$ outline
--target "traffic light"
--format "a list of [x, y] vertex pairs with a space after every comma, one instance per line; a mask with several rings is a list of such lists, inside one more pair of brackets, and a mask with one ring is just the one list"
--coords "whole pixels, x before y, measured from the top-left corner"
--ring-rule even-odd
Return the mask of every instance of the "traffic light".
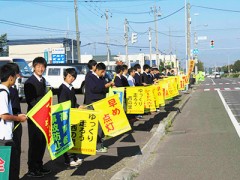
[[132, 33], [131, 40], [132, 45], [133, 44], [137, 42], [138, 38], [137, 34], [138, 35], [137, 33]]
[[214, 48], [214, 41], [212, 39], [210, 43], [211, 48]]

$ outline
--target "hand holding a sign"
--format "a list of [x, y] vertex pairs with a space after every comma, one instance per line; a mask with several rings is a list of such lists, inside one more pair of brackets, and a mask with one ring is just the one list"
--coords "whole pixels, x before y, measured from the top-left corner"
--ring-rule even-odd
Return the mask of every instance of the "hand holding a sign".
[[20, 114], [17, 116], [8, 114], [4, 114], [0, 116], [1, 119], [15, 121], [22, 122], [26, 121], [28, 117], [24, 114]]
[[19, 122], [25, 122], [28, 118], [25, 114], [18, 114]]
[[106, 84], [105, 83], [105, 88], [110, 88], [108, 87], [114, 86], [114, 82], [110, 82]]

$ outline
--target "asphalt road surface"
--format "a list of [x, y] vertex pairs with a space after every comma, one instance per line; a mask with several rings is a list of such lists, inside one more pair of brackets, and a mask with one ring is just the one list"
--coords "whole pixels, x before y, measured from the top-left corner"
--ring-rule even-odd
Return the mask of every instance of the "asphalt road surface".
[[152, 155], [145, 164], [141, 172], [136, 178], [137, 180], [156, 179], [156, 180], [163, 179], [173, 180], [200, 179], [234, 180], [240, 179], [240, 136], [239, 132], [240, 106], [240, 79], [211, 79], [207, 78], [202, 84], [198, 86], [189, 101], [181, 112], [176, 118], [170, 131], [160, 143], [156, 149], [152, 152]]

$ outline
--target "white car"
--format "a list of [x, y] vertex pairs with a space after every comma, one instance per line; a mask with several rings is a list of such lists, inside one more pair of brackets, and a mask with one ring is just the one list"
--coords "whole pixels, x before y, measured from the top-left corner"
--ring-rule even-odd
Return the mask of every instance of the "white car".
[[61, 84], [62, 84], [64, 80], [64, 75], [63, 77], [64, 71], [65, 69], [70, 68], [75, 68], [77, 72], [77, 77], [76, 79], [72, 84], [75, 90], [81, 90], [82, 93], [85, 93], [85, 76], [88, 71], [87, 64], [48, 64], [46, 70], [44, 74], [44, 76], [48, 84], [54, 89], [58, 89]]

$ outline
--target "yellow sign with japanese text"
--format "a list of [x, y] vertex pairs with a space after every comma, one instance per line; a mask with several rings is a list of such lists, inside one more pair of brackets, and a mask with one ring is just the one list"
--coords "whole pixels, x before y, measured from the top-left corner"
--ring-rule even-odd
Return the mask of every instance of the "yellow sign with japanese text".
[[70, 113], [70, 119], [78, 119], [80, 123], [71, 126], [71, 132], [72, 140], [74, 144], [74, 147], [68, 152], [90, 155], [95, 155], [96, 153], [96, 149], [98, 130], [98, 122], [100, 115], [98, 112], [91, 110], [82, 110], [71, 108]]
[[154, 86], [155, 90], [154, 91], [155, 100], [156, 104], [156, 107], [165, 106], [165, 101], [163, 93], [163, 89], [159, 83], [155, 85]]
[[115, 96], [108, 97], [101, 100], [93, 103], [92, 105], [95, 111], [97, 111], [100, 113], [99, 116], [99, 121], [105, 135], [110, 137], [114, 137], [124, 133], [132, 129], [131, 128], [131, 127], [125, 113], [123, 108], [120, 102], [118, 95], [113, 95]]
[[146, 86], [145, 89], [145, 95], [144, 106], [145, 112], [151, 112], [156, 111], [155, 101], [153, 91], [153, 85], [149, 86]]
[[116, 94], [117, 94], [122, 105], [123, 107], [124, 103], [124, 97], [125, 87], [123, 87], [111, 88], [110, 86], [109, 91], [107, 98], [108, 97], [112, 96]]
[[144, 114], [144, 97], [145, 95], [144, 91], [144, 87], [139, 86], [137, 87], [127, 87], [126, 90], [126, 110], [127, 114]]

